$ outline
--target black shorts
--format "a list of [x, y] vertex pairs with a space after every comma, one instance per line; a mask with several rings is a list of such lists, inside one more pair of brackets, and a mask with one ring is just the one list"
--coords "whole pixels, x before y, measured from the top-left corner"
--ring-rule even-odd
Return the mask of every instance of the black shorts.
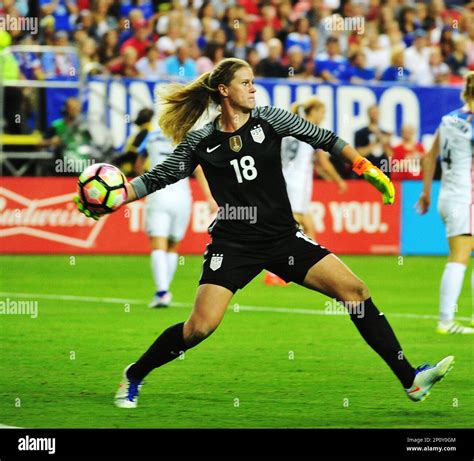
[[223, 240], [215, 240], [206, 247], [202, 272], [199, 284], [213, 284], [222, 286], [234, 292], [246, 285], [265, 268], [288, 282], [302, 283], [308, 271], [312, 266], [331, 252], [308, 237], [301, 231], [297, 231], [292, 235], [270, 241], [263, 241], [257, 244], [239, 243]]

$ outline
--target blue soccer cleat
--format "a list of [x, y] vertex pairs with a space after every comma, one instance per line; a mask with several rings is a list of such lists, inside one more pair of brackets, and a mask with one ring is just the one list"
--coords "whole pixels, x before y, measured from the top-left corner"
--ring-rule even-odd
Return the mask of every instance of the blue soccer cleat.
[[122, 381], [120, 382], [118, 391], [115, 396], [114, 402], [117, 407], [122, 408], [136, 408], [140, 389], [143, 385], [143, 381], [138, 381], [130, 380], [127, 376], [127, 372], [129, 368], [134, 364], [132, 363], [126, 367], [123, 373]]
[[454, 356], [449, 356], [438, 362], [435, 366], [431, 366], [425, 364], [417, 368], [415, 372], [415, 377], [412, 385], [409, 389], [405, 389], [408, 397], [414, 401], [422, 401], [430, 394], [430, 390], [435, 383], [443, 379], [451, 369], [454, 363]]

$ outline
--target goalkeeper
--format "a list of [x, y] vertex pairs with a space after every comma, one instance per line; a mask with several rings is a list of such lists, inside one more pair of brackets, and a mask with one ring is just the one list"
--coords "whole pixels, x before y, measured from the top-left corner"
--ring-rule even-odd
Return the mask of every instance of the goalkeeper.
[[[161, 98], [164, 105], [159, 121], [162, 132], [178, 145], [167, 160], [127, 184], [128, 202], [136, 200], [189, 176], [200, 163], [213, 196], [219, 207], [217, 217], [208, 229], [213, 239], [206, 250], [195, 303], [189, 318], [166, 329], [140, 358], [125, 369], [122, 381], [115, 398], [115, 404], [124, 409], [137, 407], [138, 393], [144, 379], [151, 371], [173, 360], [208, 337], [219, 325], [235, 292], [243, 288], [263, 270], [267, 269], [285, 280], [322, 293], [343, 303], [360, 334], [388, 365], [402, 384], [408, 397], [415, 401], [424, 400], [433, 385], [445, 375], [455, 359], [450, 355], [432, 367], [425, 365], [416, 369], [411, 366], [385, 316], [377, 309], [367, 287], [339, 258], [304, 234], [294, 220], [282, 171], [281, 156], [281, 139], [289, 135], [351, 162], [356, 173], [361, 175], [381, 192], [385, 204], [393, 204], [395, 197], [394, 187], [386, 176], [353, 148], [333, 133], [282, 109], [256, 106], [254, 77], [250, 65], [241, 59], [229, 58], [219, 62], [215, 68], [187, 85], [173, 84]], [[197, 130], [191, 128], [212, 102], [218, 104], [222, 111], [214, 120]], [[244, 209], [249, 213], [238, 214], [234, 211]], [[383, 383], [376, 374], [374, 378]]]

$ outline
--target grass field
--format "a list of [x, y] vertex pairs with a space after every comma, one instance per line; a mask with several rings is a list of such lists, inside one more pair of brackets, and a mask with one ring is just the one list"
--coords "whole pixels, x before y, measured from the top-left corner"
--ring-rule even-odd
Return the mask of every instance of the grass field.
[[[148, 376], [136, 410], [116, 409], [111, 402], [123, 368], [138, 357], [167, 326], [186, 319], [191, 307], [201, 267], [201, 257], [185, 257], [172, 286], [177, 307], [152, 311], [146, 307], [153, 290], [147, 257], [100, 256], [1, 256], [0, 299], [38, 301], [38, 318], [25, 315], [0, 315], [0, 424], [30, 428], [183, 428], [263, 428], [419, 428], [464, 428], [473, 426], [474, 396], [473, 337], [443, 336], [435, 334], [439, 279], [446, 259], [431, 257], [342, 257], [368, 283], [375, 302], [387, 315], [409, 359], [415, 366], [425, 361], [434, 362], [449, 354], [456, 355], [456, 365], [448, 377], [433, 389], [432, 395], [425, 402], [415, 403], [408, 400], [391, 371], [364, 342], [347, 315], [323, 315], [327, 298], [298, 286], [266, 287], [260, 274], [245, 290], [237, 293], [221, 326], [208, 340], [185, 354], [184, 360], [176, 360]], [[460, 303], [459, 317], [471, 317], [471, 290], [467, 276]]]

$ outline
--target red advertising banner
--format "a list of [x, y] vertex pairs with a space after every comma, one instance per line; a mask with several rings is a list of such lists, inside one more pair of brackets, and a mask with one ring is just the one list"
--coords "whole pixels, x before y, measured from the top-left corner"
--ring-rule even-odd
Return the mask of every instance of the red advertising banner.
[[[143, 200], [125, 206], [118, 211], [97, 221], [89, 219], [77, 211], [72, 200], [76, 186], [76, 178], [18, 178], [2, 177], [0, 185], [0, 254], [77, 254], [81, 253], [100, 254], [145, 254], [149, 252], [148, 239], [143, 230], [145, 217]], [[364, 181], [348, 181], [348, 190], [341, 195], [334, 184], [323, 181], [315, 181], [311, 211], [316, 229], [318, 242], [336, 253], [346, 254], [395, 253], [399, 252], [401, 188], [396, 184], [398, 198], [393, 206], [382, 206], [380, 194]], [[192, 179], [191, 184], [194, 202], [190, 224], [180, 248], [181, 254], [201, 254], [210, 239], [207, 233], [207, 228], [212, 219], [200, 188]]]

